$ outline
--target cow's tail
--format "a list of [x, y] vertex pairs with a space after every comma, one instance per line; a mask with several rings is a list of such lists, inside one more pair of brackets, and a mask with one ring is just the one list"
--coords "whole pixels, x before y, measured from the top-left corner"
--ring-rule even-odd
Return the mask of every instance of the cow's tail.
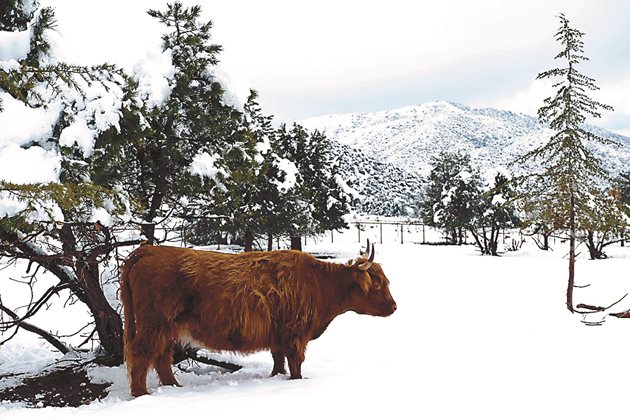
[[131, 358], [130, 344], [136, 334], [136, 325], [135, 314], [130, 283], [131, 279], [130, 274], [135, 265], [142, 256], [141, 247], [132, 252], [125, 261], [122, 267], [120, 279], [120, 298], [123, 304], [124, 322], [124, 353], [125, 359], [129, 365]]

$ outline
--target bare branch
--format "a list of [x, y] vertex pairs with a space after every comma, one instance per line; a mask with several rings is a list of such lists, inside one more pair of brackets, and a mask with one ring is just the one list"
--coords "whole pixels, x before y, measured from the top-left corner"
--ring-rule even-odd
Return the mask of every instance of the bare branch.
[[[70, 350], [64, 344], [51, 334], [44, 330], [29, 323], [22, 321], [19, 316], [6, 307], [0, 302], [0, 310], [6, 313], [13, 318], [16, 325], [16, 333], [19, 328], [23, 328], [23, 329], [36, 334], [40, 336], [50, 343], [51, 345], [64, 354], [68, 353]], [[15, 334], [15, 333], [6, 340], [0, 343], [0, 346], [12, 338]]]
[[184, 347], [180, 346], [176, 346], [174, 354], [174, 363], [178, 363], [182, 361], [187, 358], [198, 362], [214, 366], [220, 367], [229, 371], [233, 373], [241, 369], [243, 367], [238, 365], [228, 362], [217, 361], [217, 360], [203, 356], [198, 354], [199, 349], [192, 347], [188, 346]]

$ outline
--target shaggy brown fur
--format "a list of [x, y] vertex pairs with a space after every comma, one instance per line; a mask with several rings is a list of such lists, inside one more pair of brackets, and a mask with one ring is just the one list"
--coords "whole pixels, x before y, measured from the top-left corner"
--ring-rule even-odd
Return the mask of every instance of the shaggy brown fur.
[[389, 291], [388, 281], [380, 266], [374, 262], [366, 271], [360, 265], [365, 259], [360, 257], [354, 264], [335, 264], [320, 261], [305, 253], [296, 251], [251, 252], [238, 255], [171, 247], [159, 247], [144, 245], [130, 254], [122, 269], [121, 292], [125, 318], [125, 357], [133, 396], [147, 394], [146, 377], [150, 367], [155, 367], [162, 385], [178, 385], [171, 368], [173, 341], [194, 342], [209, 349], [235, 351], [244, 353], [270, 349], [274, 360], [272, 375], [285, 372], [285, 356], [288, 361], [291, 378], [301, 378], [301, 368], [307, 343], [320, 336], [335, 317], [347, 311], [386, 317], [395, 311], [396, 305]]

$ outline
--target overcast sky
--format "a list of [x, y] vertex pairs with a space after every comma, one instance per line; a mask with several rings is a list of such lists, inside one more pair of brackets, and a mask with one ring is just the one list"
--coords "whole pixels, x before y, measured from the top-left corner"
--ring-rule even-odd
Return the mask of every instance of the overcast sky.
[[[561, 49], [553, 37], [559, 24], [556, 16], [563, 11], [574, 26], [584, 32], [585, 53], [591, 60], [578, 69], [596, 80], [602, 90], [594, 94], [596, 98], [615, 107], [615, 112], [606, 114], [597, 124], [630, 136], [630, 0], [531, 0], [525, 1], [491, 0], [390, 0], [376, 1], [342, 0], [188, 1], [184, 4], [201, 4], [206, 17], [214, 21], [213, 41], [224, 46], [221, 61], [239, 89], [253, 88], [259, 91], [264, 111], [286, 121], [330, 113], [378, 111], [438, 100], [452, 101], [475, 107], [491, 106], [535, 115], [547, 92], [544, 83], [533, 82], [537, 74], [557, 65], [552, 58]], [[57, 9], [58, 28], [68, 44], [69, 53], [81, 63], [116, 62], [129, 69], [149, 52], [158, 48], [163, 27], [144, 12], [149, 8], [164, 9], [164, 0], [40, 0], [43, 5], [52, 5]]]

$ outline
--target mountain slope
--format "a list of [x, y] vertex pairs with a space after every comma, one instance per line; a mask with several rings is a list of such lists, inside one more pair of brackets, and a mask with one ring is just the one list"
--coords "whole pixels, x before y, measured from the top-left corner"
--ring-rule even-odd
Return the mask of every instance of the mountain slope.
[[360, 214], [367, 214], [385, 216], [407, 216], [414, 215], [421, 199], [424, 183], [422, 176], [414, 172], [407, 171], [392, 164], [380, 161], [376, 156], [350, 146], [339, 143], [333, 143], [337, 149], [336, 154], [340, 160], [340, 168], [343, 180], [352, 188], [352, 208]]
[[[423, 178], [429, 174], [431, 167], [431, 158], [441, 151], [462, 151], [470, 154], [472, 163], [486, 179], [492, 179], [498, 170], [505, 169], [509, 172], [517, 172], [518, 168], [508, 166], [514, 160], [546, 142], [553, 132], [532, 116], [489, 108], [475, 109], [462, 105], [446, 102], [433, 102], [382, 112], [327, 115], [307, 119], [301, 122], [306, 128], [322, 130], [332, 139], [339, 143], [339, 152], [342, 157], [343, 176], [358, 193], [360, 198], [354, 201], [354, 207], [358, 212], [382, 215], [412, 215], [421, 195]], [[617, 141], [622, 147], [595, 144], [592, 149], [603, 161], [606, 168], [614, 175], [630, 169], [630, 139], [597, 127], [587, 126], [588, 130], [598, 135]]]
[[[329, 137], [378, 158], [381, 162], [390, 163], [400, 168], [426, 176], [430, 170], [430, 158], [441, 151], [465, 151], [470, 154], [473, 162], [483, 174], [508, 165], [511, 161], [547, 141], [552, 131], [540, 124], [536, 118], [527, 115], [488, 108], [479, 110], [448, 102], [433, 102], [384, 112], [328, 115], [306, 119], [302, 122], [306, 128], [324, 130]], [[589, 127], [593, 132], [618, 141], [624, 145], [619, 149], [608, 146], [596, 146], [595, 151], [604, 161], [607, 168], [614, 174], [630, 166], [630, 139], [596, 127]]]

